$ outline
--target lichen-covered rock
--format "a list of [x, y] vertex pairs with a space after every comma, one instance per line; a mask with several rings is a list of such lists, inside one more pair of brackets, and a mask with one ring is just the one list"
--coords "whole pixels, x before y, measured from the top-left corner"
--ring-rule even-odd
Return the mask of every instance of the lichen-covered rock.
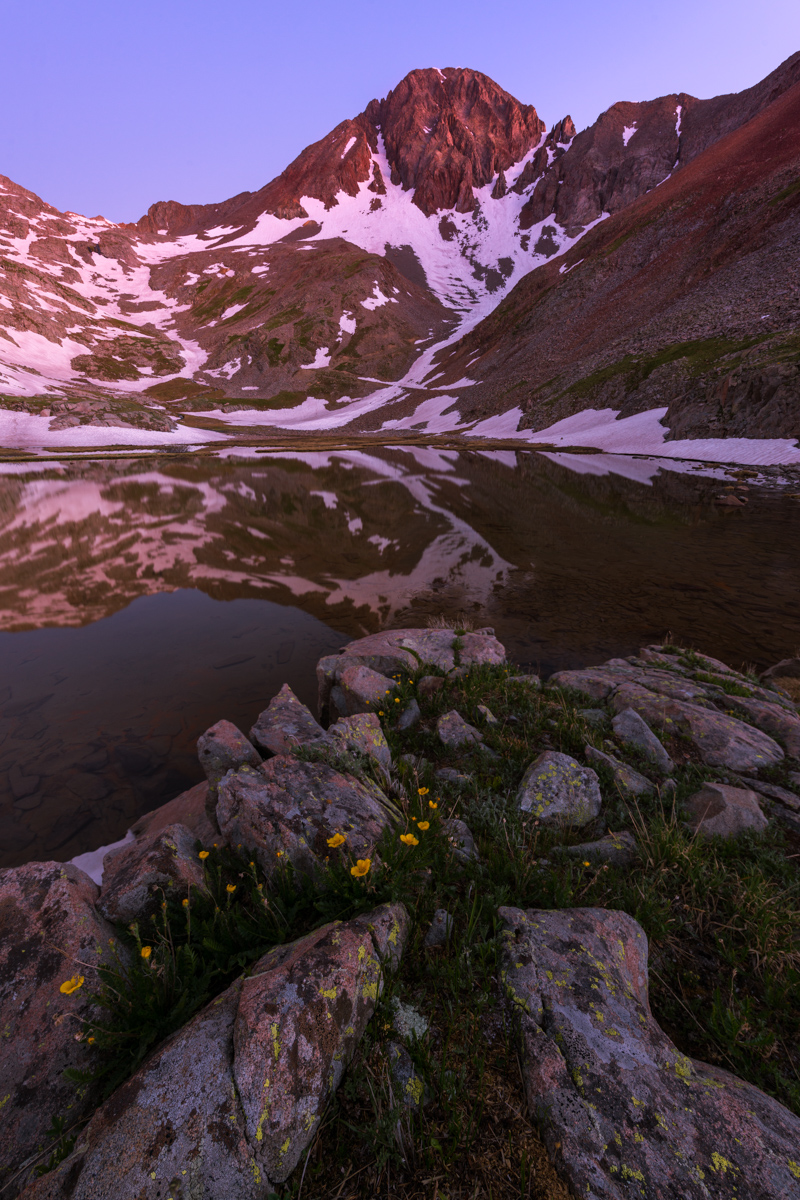
[[402, 629], [369, 635], [346, 645], [338, 655], [327, 656], [319, 662], [317, 669], [320, 716], [326, 713], [331, 692], [344, 671], [355, 666], [362, 666], [388, 677], [396, 675], [407, 676], [415, 674], [420, 667], [428, 666], [447, 672], [456, 668], [456, 656], [463, 667], [505, 662], [505, 650], [490, 628], [464, 634], [459, 639], [452, 629]]
[[[274, 696], [267, 707], [258, 717], [250, 731], [250, 739], [257, 748], [267, 755], [291, 754], [296, 748], [314, 743], [324, 736], [324, 731], [310, 711], [296, 696], [288, 684], [284, 684], [278, 694]], [[257, 767], [257, 761], [250, 764]]]
[[208, 788], [206, 795], [206, 810], [209, 821], [214, 825], [218, 783], [229, 770], [234, 770], [243, 765], [259, 766], [261, 757], [253, 745], [237, 727], [227, 720], [221, 720], [207, 730], [198, 740], [198, 758], [207, 778]]
[[619, 833], [610, 833], [596, 841], [558, 848], [559, 852], [573, 858], [591, 863], [603, 862], [613, 866], [628, 867], [638, 858], [638, 847], [633, 835], [626, 831]]
[[392, 758], [390, 749], [378, 717], [373, 713], [361, 713], [351, 717], [341, 718], [327, 730], [325, 742], [336, 751], [343, 751], [370, 759], [378, 766], [384, 778], [388, 780], [392, 767]]
[[615, 736], [625, 745], [632, 748], [640, 753], [661, 772], [668, 775], [674, 768], [674, 763], [661, 742], [638, 712], [633, 708], [624, 708], [613, 718], [612, 725]]
[[97, 1088], [79, 1089], [62, 1075], [67, 1068], [90, 1072], [96, 1063], [83, 1038], [84, 1021], [97, 1013], [86, 997], [99, 985], [95, 965], [110, 958], [109, 940], [115, 938], [115, 931], [94, 909], [99, 890], [88, 875], [70, 863], [34, 862], [0, 871], [0, 1012], [2, 1016], [0, 1048], [0, 1185], [4, 1198], [18, 1195], [36, 1164], [9, 1186], [9, 1182], [31, 1155], [52, 1144], [48, 1132], [54, 1117], [64, 1118], [66, 1128], [85, 1117], [97, 1103]]
[[403, 1104], [412, 1109], [418, 1109], [430, 1100], [429, 1090], [422, 1077], [417, 1072], [408, 1050], [398, 1042], [390, 1041], [385, 1048], [391, 1078], [395, 1091], [394, 1103], [396, 1104], [398, 1095]]
[[479, 745], [483, 740], [481, 733], [474, 727], [465, 721], [456, 710], [452, 710], [438, 718], [436, 728], [440, 740], [447, 748], [452, 749], [463, 746], [470, 747]]
[[796, 711], [791, 712], [783, 705], [762, 699], [745, 697], [734, 695], [725, 695], [722, 702], [726, 710], [735, 712], [771, 736], [780, 740], [791, 758], [800, 759], [800, 718]]
[[622, 795], [626, 797], [639, 797], [653, 792], [653, 785], [645, 776], [614, 756], [601, 751], [590, 745], [586, 745], [584, 753], [588, 761], [595, 764], [602, 764], [606, 766], [612, 771], [615, 784]]
[[710, 781], [686, 800], [686, 808], [689, 822], [693, 829], [708, 836], [734, 837], [747, 830], [759, 832], [766, 829], [768, 822], [759, 804], [757, 795], [753, 790], [737, 788]]
[[527, 769], [517, 794], [517, 804], [522, 811], [531, 813], [543, 824], [563, 824], [584, 825], [597, 816], [601, 810], [602, 800], [597, 774], [590, 768], [582, 767], [574, 758], [556, 751], [544, 751]]
[[145, 1200], [189, 1200], [262, 1200], [288, 1177], [317, 1131], [321, 1115], [370, 1019], [383, 986], [381, 963], [395, 966], [407, 940], [408, 917], [401, 905], [382, 908], [348, 923], [328, 925], [290, 945], [278, 947], [259, 961], [248, 978], [238, 980], [152, 1055], [132, 1078], [101, 1107], [81, 1135], [73, 1153], [61, 1165], [25, 1190], [25, 1200], [112, 1200], [135, 1196]]
[[[369, 786], [320, 762], [307, 763], [290, 756], [275, 756], [257, 770], [247, 767], [228, 774], [220, 784], [216, 817], [229, 845], [242, 846], [253, 853], [266, 873], [271, 874], [285, 855], [297, 870], [314, 874], [325, 858], [370, 858], [382, 832], [400, 815], [376, 785]], [[342, 844], [330, 846], [328, 842], [338, 836], [346, 838]]]
[[652, 1018], [648, 1002], [647, 939], [641, 927], [625, 913], [605, 910], [527, 911], [504, 907], [503, 977], [512, 1010], [519, 1022], [527, 1098], [552, 1161], [574, 1194], [589, 1200], [734, 1200], [798, 1200], [800, 1193], [800, 1120], [776, 1101], [724, 1071], [684, 1057]]
[[110, 921], [127, 924], [155, 913], [167, 894], [186, 896], [191, 888], [201, 888], [204, 882], [203, 868], [197, 852], [195, 835], [184, 826], [176, 824], [147, 835], [108, 853], [103, 860], [103, 881], [97, 909]]
[[338, 674], [337, 682], [330, 692], [328, 706], [331, 720], [368, 712], [378, 713], [391, 701], [392, 695], [397, 689], [397, 682], [363, 665], [349, 666]]
[[636, 711], [653, 730], [680, 733], [689, 738], [706, 764], [736, 771], [750, 771], [776, 764], [784, 759], [784, 752], [772, 738], [742, 721], [712, 709], [656, 695], [640, 685], [627, 683], [620, 686], [612, 697], [612, 703], [618, 714], [630, 708]]
[[207, 815], [206, 806], [209, 785], [206, 779], [158, 808], [143, 815], [131, 826], [131, 831], [137, 839], [149, 834], [153, 834], [176, 824], [186, 827], [207, 848], [220, 838], [215, 818], [212, 824]]

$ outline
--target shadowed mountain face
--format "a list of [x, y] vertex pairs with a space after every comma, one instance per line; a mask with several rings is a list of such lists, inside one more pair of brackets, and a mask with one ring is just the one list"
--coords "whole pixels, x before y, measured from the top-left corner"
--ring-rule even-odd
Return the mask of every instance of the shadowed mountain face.
[[[734, 473], [725, 479], [661, 470], [655, 462], [506, 452], [458, 453], [412, 448], [215, 458], [190, 456], [153, 461], [30, 464], [0, 481], [0, 867], [35, 856], [65, 858], [121, 837], [136, 817], [199, 780], [196, 737], [223, 716], [245, 729], [287, 680], [307, 704], [315, 705], [315, 661], [353, 637], [388, 627], [426, 625], [429, 616], [468, 614], [476, 625], [492, 624], [514, 660], [545, 671], [601, 661], [672, 634], [732, 662], [773, 663], [800, 642], [798, 543], [800, 503], [784, 491], [748, 485]], [[717, 504], [728, 485], [751, 499], [743, 508]]]
[[672, 436], [798, 437], [797, 254], [800, 165], [800, 53], [758, 85], [739, 94], [702, 101], [682, 93], [639, 103], [619, 102], [579, 133], [567, 115], [547, 133], [538, 115], [479, 72], [462, 69], [412, 71], [393, 91], [307, 149], [267, 186], [210, 206], [159, 202], [134, 226], [62, 213], [0, 176], [0, 395], [4, 406], [42, 415], [55, 430], [90, 424], [175, 432], [184, 412], [255, 408], [265, 427], [388, 429], [399, 420], [435, 432], [447, 391], [452, 412], [447, 428], [467, 430], [477, 421], [509, 413], [502, 427], [540, 428], [584, 408], [614, 407], [626, 414], [664, 406]]

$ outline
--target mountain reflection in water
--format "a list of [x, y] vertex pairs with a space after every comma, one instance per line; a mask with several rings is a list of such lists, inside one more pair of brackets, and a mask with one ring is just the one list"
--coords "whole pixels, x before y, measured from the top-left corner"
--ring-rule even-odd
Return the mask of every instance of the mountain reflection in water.
[[[514, 659], [545, 671], [631, 653], [668, 632], [732, 663], [766, 664], [800, 647], [799, 559], [800, 502], [776, 489], [751, 487], [746, 508], [725, 508], [715, 503], [726, 482], [627, 460], [627, 474], [575, 473], [566, 457], [520, 452], [459, 452], [407, 447], [385, 450], [172, 457], [22, 466], [0, 478], [0, 858], [4, 866], [35, 857], [66, 858], [121, 836], [136, 817], [200, 779], [193, 743], [205, 727], [224, 715], [246, 729], [284, 680], [313, 706], [315, 660], [352, 637], [389, 626], [425, 624], [429, 615], [467, 613], [476, 624], [492, 624]], [[571, 465], [602, 471], [601, 461], [584, 459]]]

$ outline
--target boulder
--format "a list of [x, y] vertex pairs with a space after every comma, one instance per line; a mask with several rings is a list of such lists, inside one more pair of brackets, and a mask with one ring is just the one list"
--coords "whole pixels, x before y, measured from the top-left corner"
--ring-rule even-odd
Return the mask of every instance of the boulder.
[[459, 771], [455, 768], [443, 766], [438, 768], [434, 772], [434, 776], [437, 781], [441, 783], [459, 786], [468, 783], [472, 778], [471, 774]]
[[80, 1089], [62, 1076], [66, 1068], [91, 1072], [97, 1063], [83, 1037], [84, 1021], [99, 1014], [88, 996], [99, 985], [95, 965], [111, 958], [109, 943], [117, 933], [94, 909], [99, 889], [85, 873], [73, 865], [54, 862], [34, 862], [0, 871], [0, 1011], [2, 1015], [2, 1052], [0, 1056], [0, 1184], [4, 1198], [18, 1195], [39, 1159], [11, 1185], [10, 1181], [29, 1158], [45, 1147], [49, 1158], [53, 1140], [47, 1135], [54, 1117], [63, 1118], [67, 1128], [87, 1117], [97, 1102], [99, 1088], [91, 1086]]
[[131, 827], [131, 831], [137, 839], [147, 834], [153, 834], [176, 824], [186, 827], [207, 848], [220, 838], [215, 819], [213, 825], [207, 816], [206, 805], [209, 783], [205, 780], [165, 804], [139, 818]]
[[796, 1200], [800, 1195], [800, 1120], [772, 1098], [729, 1073], [683, 1056], [653, 1019], [648, 1002], [647, 939], [640, 926], [625, 913], [596, 909], [534, 911], [500, 908], [506, 928], [503, 938], [503, 976], [510, 1007], [518, 1022], [527, 1102], [554, 1165], [574, 1195], [605, 1200], [745, 1197], [751, 1200]]
[[614, 866], [627, 867], [633, 864], [638, 857], [638, 846], [633, 836], [627, 830], [620, 833], [610, 833], [596, 841], [558, 848], [558, 852], [579, 860], [585, 860], [592, 864], [600, 862]]
[[452, 849], [452, 853], [457, 860], [465, 864], [471, 861], [478, 861], [479, 857], [472, 834], [465, 822], [457, 818], [449, 818], [443, 820], [441, 824], [442, 829]]
[[760, 794], [777, 801], [800, 813], [800, 797], [796, 792], [768, 782], [758, 780], [748, 781], [747, 785], [753, 790]]
[[541, 681], [539, 676], [535, 674], [520, 674], [508, 676], [508, 682], [518, 683], [529, 687], [532, 689], [537, 690], [541, 688]]
[[652, 783], [643, 775], [614, 756], [603, 752], [587, 744], [584, 752], [588, 761], [595, 764], [603, 764], [612, 771], [615, 784], [621, 794], [625, 797], [639, 797], [653, 792], [654, 788]]
[[759, 677], [763, 680], [768, 680], [787, 678], [800, 679], [800, 657], [791, 657], [782, 660], [765, 670]]
[[783, 760], [783, 750], [768, 735], [737, 719], [711, 709], [657, 695], [636, 684], [624, 684], [617, 689], [612, 698], [612, 703], [618, 714], [629, 708], [634, 709], [651, 728], [679, 733], [689, 738], [705, 764], [737, 771], [750, 771], [775, 764]]
[[472, 747], [481, 744], [483, 740], [481, 733], [474, 727], [465, 721], [456, 710], [452, 710], [438, 718], [436, 729], [440, 740], [447, 749], [455, 749], [463, 746]]
[[378, 717], [373, 713], [364, 713], [346, 718], [341, 718], [329, 728], [324, 742], [335, 750], [348, 752], [372, 760], [378, 767], [384, 778], [388, 781], [392, 767], [392, 758], [390, 749]]
[[763, 831], [767, 826], [768, 822], [760, 807], [757, 794], [753, 790], [737, 788], [710, 781], [686, 800], [686, 809], [690, 825], [698, 832], [710, 836], [731, 838], [746, 830]]
[[491, 727], [498, 727], [500, 722], [486, 705], [481, 703], [476, 706], [475, 715], [475, 720], [479, 723]]
[[255, 748], [240, 730], [228, 720], [221, 720], [207, 730], [198, 740], [198, 758], [208, 780], [208, 790], [206, 796], [206, 810], [209, 821], [214, 825], [218, 783], [227, 772], [246, 764], [256, 767], [261, 763], [261, 757]]
[[[384, 830], [397, 818], [396, 810], [376, 785], [367, 785], [320, 762], [307, 763], [290, 756], [275, 756], [257, 770], [247, 767], [228, 774], [220, 785], [217, 815], [220, 827], [229, 844], [246, 846], [269, 876], [285, 855], [297, 870], [314, 874], [325, 858], [369, 858]], [[330, 847], [327, 842], [338, 834], [347, 839], [339, 847]]]
[[97, 908], [108, 921], [127, 924], [155, 913], [167, 895], [186, 896], [191, 888], [201, 888], [204, 883], [204, 871], [196, 849], [196, 836], [179, 823], [144, 836], [129, 844], [108, 852], [103, 861], [103, 880]]
[[556, 751], [545, 751], [527, 768], [517, 794], [517, 804], [522, 811], [531, 813], [544, 824], [565, 824], [584, 825], [597, 816], [601, 810], [602, 800], [597, 774], [590, 768], [582, 767], [574, 758]]
[[632, 708], [625, 708], [612, 719], [612, 726], [615, 736], [625, 745], [633, 748], [664, 774], [668, 774], [675, 768], [672, 760], [661, 742], [638, 712]]
[[[284, 684], [278, 694], [274, 696], [265, 710], [260, 713], [250, 732], [251, 742], [265, 755], [291, 754], [297, 747], [310, 744], [324, 737], [324, 731], [310, 711], [296, 696], [288, 684]], [[246, 759], [252, 766], [257, 766], [258, 762]], [[234, 769], [243, 763], [230, 764]]]
[[[403, 1104], [412, 1109], [418, 1109], [429, 1101], [430, 1093], [423, 1079], [417, 1072], [408, 1050], [398, 1042], [390, 1041], [385, 1048], [392, 1081]], [[397, 1102], [392, 1098], [393, 1105]]]
[[373, 1012], [383, 986], [382, 965], [396, 966], [407, 938], [409, 918], [401, 905], [387, 906], [345, 924], [335, 923], [264, 955], [247, 979], [239, 979], [153, 1054], [137, 1072], [96, 1113], [65, 1162], [28, 1188], [24, 1200], [111, 1200], [136, 1196], [152, 1200], [192, 1196], [206, 1200], [262, 1200], [289, 1176], [316, 1134], [325, 1106], [336, 1088]]
[[353, 666], [362, 666], [386, 676], [410, 676], [426, 665], [448, 673], [456, 667], [456, 656], [463, 667], [505, 662], [505, 651], [490, 628], [469, 633], [458, 638], [453, 629], [404, 629], [373, 634], [346, 645], [338, 655], [327, 656], [320, 660], [317, 669], [320, 715], [326, 712], [332, 689], [344, 671]]
[[421, 711], [417, 700], [412, 698], [402, 712], [397, 722], [397, 732], [406, 732], [415, 727], [421, 719]]
[[337, 682], [330, 692], [328, 704], [329, 715], [332, 720], [366, 712], [379, 712], [387, 706], [398, 686], [396, 681], [365, 666], [356, 665], [347, 667], [339, 673]]

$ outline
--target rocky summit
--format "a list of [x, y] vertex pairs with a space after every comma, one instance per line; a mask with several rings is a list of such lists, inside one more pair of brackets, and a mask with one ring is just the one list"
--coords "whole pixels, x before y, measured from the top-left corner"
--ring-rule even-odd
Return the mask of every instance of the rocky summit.
[[417, 70], [302, 153], [278, 177], [259, 189], [208, 206], [159, 201], [132, 226], [58, 211], [8, 178], [0, 177], [0, 404], [40, 420], [13, 426], [27, 438], [89, 425], [176, 436], [198, 426], [220, 432], [343, 429], [355, 434], [410, 430], [547, 440], [550, 426], [589, 410], [623, 418], [652, 413], [636, 427], [633, 449], [668, 439], [799, 438], [796, 258], [800, 233], [800, 54], [794, 54], [762, 82], [742, 93], [701, 100], [680, 91], [645, 102], [619, 101], [580, 132], [567, 114], [547, 130], [533, 105], [521, 103], [481, 72], [459, 68]]
[[0, 1189], [28, 1200], [270, 1199], [285, 1193], [323, 1200], [350, 1184], [352, 1197], [419, 1196], [433, 1173], [446, 1195], [612, 1200], [800, 1200], [800, 1096], [797, 1091], [797, 848], [800, 842], [800, 723], [789, 659], [759, 678], [672, 643], [645, 646], [635, 655], [541, 679], [515, 673], [492, 629], [399, 629], [361, 638], [318, 662], [319, 706], [315, 715], [285, 685], [254, 718], [250, 739], [224, 718], [198, 738], [198, 757], [208, 780], [138, 821], [122, 846], [107, 848], [99, 887], [73, 864], [31, 863], [0, 872], [0, 995], [5, 1023], [0, 1061]]

